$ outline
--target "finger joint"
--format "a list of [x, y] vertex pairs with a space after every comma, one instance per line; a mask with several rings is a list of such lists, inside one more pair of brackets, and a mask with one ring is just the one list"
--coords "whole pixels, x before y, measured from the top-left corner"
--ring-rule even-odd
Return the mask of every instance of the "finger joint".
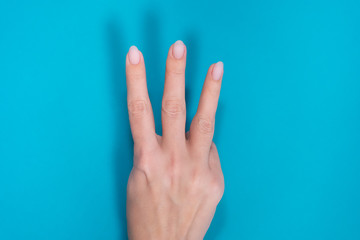
[[184, 113], [185, 111], [185, 103], [184, 101], [176, 100], [165, 100], [162, 105], [162, 109], [168, 116], [172, 117], [176, 117]]
[[129, 101], [128, 106], [129, 113], [132, 117], [139, 118], [143, 117], [145, 114], [147, 110], [147, 104], [145, 100], [131, 100], [133, 101]]
[[198, 122], [199, 131], [203, 134], [208, 135], [212, 135], [214, 130], [214, 121], [210, 120], [209, 118], [199, 117]]

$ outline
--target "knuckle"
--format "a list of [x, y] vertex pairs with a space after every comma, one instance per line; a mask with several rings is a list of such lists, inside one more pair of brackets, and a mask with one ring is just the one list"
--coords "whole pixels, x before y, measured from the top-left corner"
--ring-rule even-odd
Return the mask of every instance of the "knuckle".
[[184, 77], [185, 73], [184, 69], [180, 68], [177, 66], [167, 64], [165, 72], [166, 76], [175, 77]]
[[150, 164], [148, 159], [147, 158], [142, 156], [143, 157], [140, 157], [136, 159], [134, 159], [134, 165], [135, 165], [140, 169], [146, 172], [149, 170], [149, 164]]
[[128, 110], [131, 116], [135, 117], [136, 118], [140, 118], [144, 116], [147, 110], [147, 104], [145, 100], [133, 100], [128, 103]]
[[207, 93], [210, 97], [214, 98], [218, 98], [220, 91], [219, 87], [217, 86], [215, 86], [211, 84], [209, 85], [205, 88], [206, 95]]
[[148, 175], [146, 172], [136, 167], [133, 167], [130, 173], [127, 184], [127, 193], [129, 198], [135, 197], [146, 189], [146, 185], [147, 186], [149, 182]]
[[223, 180], [217, 177], [213, 177], [209, 184], [209, 186], [210, 194], [219, 200], [222, 198], [224, 191], [225, 187], [224, 182]]
[[181, 169], [176, 158], [174, 158], [170, 157], [169, 162], [167, 166], [167, 172], [166, 176], [170, 185], [177, 185], [178, 181], [180, 178], [181, 173]]
[[126, 74], [129, 80], [135, 81], [144, 79], [145, 77], [144, 71], [141, 69], [130, 69]]
[[210, 120], [209, 118], [199, 117], [198, 122], [198, 128], [201, 133], [207, 135], [211, 135], [213, 133], [214, 129], [214, 121]]
[[154, 156], [157, 156], [157, 150], [156, 148], [152, 149], [148, 147], [135, 144], [134, 147], [133, 167], [138, 169], [142, 171], [150, 178], [151, 173], [152, 169], [152, 163], [153, 163], [152, 159], [154, 159]]
[[135, 165], [141, 169], [147, 169], [148, 165], [148, 156], [147, 151], [143, 148], [137, 147], [135, 144], [134, 149], [134, 165]]
[[166, 76], [169, 77], [179, 78], [180, 77], [184, 77], [184, 72], [179, 70], [167, 70], [166, 72]]
[[184, 101], [176, 100], [165, 100], [162, 105], [162, 109], [167, 115], [171, 117], [175, 117], [184, 113], [185, 111], [185, 105]]
[[192, 173], [188, 183], [191, 190], [195, 193], [199, 193], [204, 191], [204, 178], [203, 174], [199, 171], [196, 171], [192, 172]]

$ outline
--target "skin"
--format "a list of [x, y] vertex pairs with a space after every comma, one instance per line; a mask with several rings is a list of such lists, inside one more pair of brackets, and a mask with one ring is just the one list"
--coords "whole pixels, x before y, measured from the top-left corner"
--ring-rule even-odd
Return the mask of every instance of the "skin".
[[163, 137], [156, 134], [152, 109], [147, 89], [144, 58], [140, 50], [135, 60], [136, 64], [132, 64], [128, 52], [126, 59], [127, 98], [130, 124], [134, 142], [134, 158], [133, 167], [128, 180], [127, 191], [127, 219], [129, 239], [133, 240], [158, 239], [177, 240], [183, 239], [196, 240], [203, 239], [213, 218], [217, 206], [223, 195], [224, 189], [224, 179], [216, 146], [212, 141], [214, 131], [215, 115], [221, 86], [223, 69], [221, 63], [221, 72], [217, 71], [217, 77], [213, 73], [215, 64], [210, 65], [204, 84], [197, 112], [192, 121], [190, 131], [185, 133], [186, 110], [185, 103], [185, 81], [186, 49], [185, 45], [183, 56], [178, 59], [180, 49], [174, 50], [174, 43], [169, 50], [166, 65], [165, 83], [162, 104], [162, 117]]

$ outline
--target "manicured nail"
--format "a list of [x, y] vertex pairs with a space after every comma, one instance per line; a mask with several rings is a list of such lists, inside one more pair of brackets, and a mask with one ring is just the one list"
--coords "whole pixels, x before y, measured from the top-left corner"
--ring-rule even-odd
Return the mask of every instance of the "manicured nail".
[[185, 50], [185, 46], [183, 42], [180, 40], [179, 40], [175, 42], [173, 48], [173, 56], [177, 59], [181, 59], [184, 55]]
[[219, 80], [221, 79], [223, 72], [223, 62], [220, 61], [218, 62], [214, 65], [212, 72], [212, 75], [213, 79], [218, 81]]
[[140, 59], [140, 53], [136, 46], [131, 46], [129, 50], [129, 59], [130, 63], [135, 65], [139, 63]]

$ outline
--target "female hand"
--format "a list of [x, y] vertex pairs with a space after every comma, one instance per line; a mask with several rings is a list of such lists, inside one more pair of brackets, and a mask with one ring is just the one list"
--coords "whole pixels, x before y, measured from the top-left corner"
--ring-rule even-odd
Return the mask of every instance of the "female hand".
[[180, 40], [170, 47], [166, 64], [165, 83], [162, 104], [162, 118], [163, 136], [156, 135], [152, 109], [147, 89], [144, 59], [142, 54], [135, 46], [131, 47], [126, 57], [127, 96], [130, 124], [134, 142], [134, 159], [133, 168], [128, 179], [127, 192], [127, 218], [129, 240], [167, 239], [203, 239], [214, 215], [217, 205], [222, 197], [224, 190], [224, 180], [216, 147], [212, 140], [214, 131], [215, 115], [221, 86], [223, 71], [223, 63], [219, 62], [210, 66], [206, 77], [196, 115], [192, 121], [189, 132], [185, 133], [186, 110], [185, 101], [185, 85], [186, 47]]

